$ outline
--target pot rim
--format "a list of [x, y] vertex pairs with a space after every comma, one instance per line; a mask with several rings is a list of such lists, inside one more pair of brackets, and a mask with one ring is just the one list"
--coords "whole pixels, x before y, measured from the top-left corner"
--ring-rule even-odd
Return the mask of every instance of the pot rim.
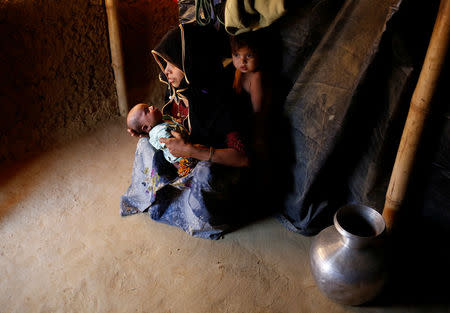
[[[338, 209], [334, 215], [333, 221], [336, 228], [339, 233], [345, 237], [355, 242], [355, 244], [362, 244], [375, 238], [379, 236], [385, 232], [386, 226], [384, 219], [380, 213], [374, 209], [368, 206], [360, 204], [348, 204]], [[362, 218], [371, 225], [374, 231], [374, 235], [364, 236], [357, 235], [347, 230], [343, 227], [339, 221], [341, 219], [346, 215], [357, 213]]]

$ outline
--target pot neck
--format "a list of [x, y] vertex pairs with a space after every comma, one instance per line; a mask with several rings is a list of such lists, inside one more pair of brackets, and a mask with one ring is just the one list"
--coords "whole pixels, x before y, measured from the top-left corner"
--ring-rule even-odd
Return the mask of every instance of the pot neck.
[[361, 205], [354, 204], [345, 206], [339, 209], [334, 216], [334, 226], [341, 235], [343, 241], [346, 246], [354, 248], [362, 248], [376, 243], [382, 238], [385, 232], [385, 223], [383, 217], [375, 210], [369, 207]]

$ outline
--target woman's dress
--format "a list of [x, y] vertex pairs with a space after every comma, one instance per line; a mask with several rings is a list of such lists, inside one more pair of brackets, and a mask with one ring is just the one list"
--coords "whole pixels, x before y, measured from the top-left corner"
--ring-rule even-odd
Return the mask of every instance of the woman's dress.
[[[132, 173], [131, 185], [121, 199], [120, 209], [123, 216], [147, 211], [153, 220], [181, 228], [192, 236], [210, 239], [218, 239], [238, 220], [241, 213], [242, 202], [237, 200], [236, 193], [243, 191], [239, 183], [246, 169], [227, 166], [200, 160], [188, 175], [179, 177], [175, 166], [166, 161], [161, 150], [155, 150], [146, 138], [142, 138], [138, 141]], [[225, 83], [221, 82], [220, 66], [213, 51], [202, 49], [206, 38], [215, 38], [207, 27], [196, 27], [196, 25], [182, 25], [177, 29], [169, 31], [152, 53], [161, 69], [160, 80], [168, 86], [167, 102], [162, 111], [177, 118], [184, 99], [188, 100], [188, 112], [184, 113], [184, 125], [190, 132], [189, 136], [192, 143], [219, 148], [233, 147], [239, 151], [243, 150], [243, 145], [236, 134], [233, 120], [224, 97]], [[184, 84], [177, 89], [170, 85], [164, 74], [164, 65], [167, 60], [184, 70], [185, 76]], [[181, 47], [185, 48], [184, 52], [177, 51]]]

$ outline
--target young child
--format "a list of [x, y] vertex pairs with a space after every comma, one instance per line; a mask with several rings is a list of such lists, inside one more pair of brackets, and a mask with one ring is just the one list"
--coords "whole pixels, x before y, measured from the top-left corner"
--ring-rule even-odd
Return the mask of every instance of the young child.
[[264, 106], [267, 102], [270, 90], [266, 89], [267, 83], [262, 62], [263, 55], [262, 54], [263, 50], [260, 36], [253, 33], [246, 33], [234, 36], [230, 36], [230, 40], [233, 64], [236, 70], [233, 84], [233, 88], [237, 94], [241, 94], [245, 91], [250, 95], [253, 112], [257, 113], [265, 111], [266, 108]]
[[272, 94], [272, 90], [268, 75], [267, 69], [263, 66], [266, 61], [262, 44], [263, 40], [261, 34], [254, 32], [249, 32], [229, 37], [230, 41], [232, 56], [232, 61], [235, 68], [233, 87], [238, 99], [236, 102], [238, 106], [237, 110], [242, 113], [242, 123], [248, 123], [248, 120], [252, 121], [251, 134], [247, 137], [251, 138], [253, 149], [257, 159], [265, 161], [267, 152], [266, 144], [267, 140], [268, 117], [270, 108]]
[[174, 157], [164, 143], [160, 142], [160, 138], [169, 138], [173, 137], [170, 131], [176, 131], [183, 137], [188, 137], [188, 132], [182, 125], [177, 122], [170, 116], [162, 114], [161, 110], [153, 106], [150, 106], [144, 103], [139, 103], [130, 110], [127, 116], [127, 127], [132, 130], [135, 134], [144, 136], [148, 135], [150, 144], [157, 150], [162, 150], [164, 156], [167, 161], [175, 165], [178, 169], [178, 173], [180, 177], [184, 176], [188, 174], [193, 164], [193, 160], [181, 157]]

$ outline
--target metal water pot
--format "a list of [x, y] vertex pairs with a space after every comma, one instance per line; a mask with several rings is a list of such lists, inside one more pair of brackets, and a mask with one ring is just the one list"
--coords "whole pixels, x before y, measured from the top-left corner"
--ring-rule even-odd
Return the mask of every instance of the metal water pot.
[[367, 206], [356, 204], [351, 204], [340, 208], [334, 215], [334, 224], [321, 231], [313, 240], [310, 250], [310, 264], [312, 273], [319, 289], [328, 297], [334, 301], [342, 304], [353, 305], [362, 304], [372, 299], [380, 293], [386, 281], [385, 242], [385, 223], [382, 215], [375, 210]]

